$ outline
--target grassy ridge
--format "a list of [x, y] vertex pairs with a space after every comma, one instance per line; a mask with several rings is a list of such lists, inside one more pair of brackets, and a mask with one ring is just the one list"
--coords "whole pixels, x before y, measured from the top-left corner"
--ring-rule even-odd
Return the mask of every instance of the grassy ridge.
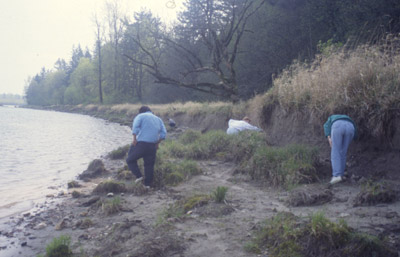
[[388, 137], [391, 133], [391, 122], [395, 114], [400, 108], [400, 39], [396, 37], [388, 37], [378, 45], [368, 45], [360, 46], [353, 50], [348, 50], [344, 47], [337, 50], [332, 49], [328, 54], [319, 56], [310, 64], [296, 62], [281, 73], [274, 81], [274, 87], [266, 94], [264, 105], [269, 105], [277, 102], [283, 108], [289, 111], [307, 109], [315, 115], [322, 121], [332, 113], [341, 113], [350, 115], [359, 125], [362, 134], [371, 135], [377, 137]]
[[236, 135], [228, 135], [223, 131], [213, 131], [203, 134], [197, 131], [187, 130], [177, 141], [171, 140], [167, 140], [162, 146], [160, 153], [166, 158], [179, 158], [200, 160], [203, 159], [219, 159], [228, 161], [232, 161], [238, 164], [238, 169], [242, 172], [247, 173], [254, 179], [265, 182], [273, 186], [282, 186], [288, 188], [303, 183], [308, 183], [317, 179], [317, 175], [315, 167], [318, 163], [317, 158], [317, 149], [302, 145], [291, 145], [284, 147], [271, 147], [266, 144], [265, 135], [261, 133], [249, 131], [244, 131]]

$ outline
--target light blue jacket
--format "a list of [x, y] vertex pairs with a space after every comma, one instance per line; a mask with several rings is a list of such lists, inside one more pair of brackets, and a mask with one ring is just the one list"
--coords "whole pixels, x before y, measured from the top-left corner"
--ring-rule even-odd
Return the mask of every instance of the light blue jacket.
[[133, 121], [132, 130], [132, 134], [136, 134], [136, 140], [139, 142], [157, 143], [161, 140], [165, 140], [167, 134], [165, 126], [162, 120], [158, 117], [149, 111], [149, 112], [142, 113], [136, 116]]

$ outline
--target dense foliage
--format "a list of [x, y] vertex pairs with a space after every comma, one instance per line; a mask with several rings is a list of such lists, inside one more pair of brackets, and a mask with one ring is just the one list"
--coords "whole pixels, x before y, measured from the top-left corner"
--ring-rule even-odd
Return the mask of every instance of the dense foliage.
[[[400, 2], [396, 0], [267, 0], [187, 0], [185, 4], [186, 9], [178, 14], [178, 20], [172, 27], [168, 27], [150, 12], [144, 11], [132, 15], [134, 19], [124, 18], [116, 5], [108, 4], [109, 14], [97, 20], [97, 40], [95, 49], [83, 51], [80, 46], [73, 48], [70, 62], [61, 59], [57, 60], [53, 69], [44, 68], [35, 76], [29, 79], [25, 94], [28, 104], [41, 105], [104, 103], [135, 103], [142, 102], [161, 103], [192, 100], [245, 99], [270, 88], [274, 77], [295, 60], [313, 60], [316, 54], [330, 45], [346, 44], [351, 48], [363, 43], [374, 43], [386, 33], [398, 33], [400, 29]], [[101, 21], [109, 26], [107, 31], [102, 31]]]

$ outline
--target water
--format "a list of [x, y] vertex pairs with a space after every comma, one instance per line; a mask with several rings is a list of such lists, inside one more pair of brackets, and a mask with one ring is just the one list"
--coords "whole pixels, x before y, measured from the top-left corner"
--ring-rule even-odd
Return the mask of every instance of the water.
[[0, 219], [7, 217], [14, 214], [29, 210], [49, 194], [57, 194], [60, 187], [66, 187], [68, 181], [75, 179], [77, 175], [84, 171], [92, 160], [100, 157], [121, 146], [125, 145], [131, 141], [130, 127], [122, 126], [84, 115], [46, 111], [9, 107], [0, 107]]

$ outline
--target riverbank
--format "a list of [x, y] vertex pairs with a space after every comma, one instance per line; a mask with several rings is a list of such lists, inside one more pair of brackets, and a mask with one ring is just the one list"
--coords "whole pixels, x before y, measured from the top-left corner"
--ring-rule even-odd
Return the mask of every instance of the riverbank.
[[[265, 220], [283, 212], [288, 212], [305, 219], [315, 213], [321, 212], [332, 221], [338, 222], [342, 219], [355, 230], [386, 239], [393, 252], [400, 251], [399, 238], [400, 210], [399, 193], [400, 183], [392, 169], [396, 162], [396, 152], [386, 152], [385, 159], [371, 159], [375, 171], [388, 170], [384, 174], [375, 172], [365, 173], [358, 172], [361, 158], [358, 154], [348, 170], [352, 173], [345, 182], [334, 186], [328, 186], [329, 176], [329, 163], [322, 150], [320, 155], [322, 166], [320, 166], [321, 180], [289, 190], [268, 186], [260, 181], [255, 180], [248, 174], [241, 172], [235, 163], [219, 159], [195, 161], [201, 170], [200, 174], [174, 186], [168, 186], [151, 190], [140, 187], [124, 191], [110, 190], [100, 193], [93, 192], [94, 188], [102, 182], [111, 180], [122, 181], [132, 185], [132, 177], [121, 177], [121, 171], [126, 169], [124, 159], [113, 160], [105, 156], [102, 160], [106, 172], [88, 182], [78, 181], [82, 188], [71, 188], [63, 194], [49, 197], [49, 204], [41, 207], [39, 212], [25, 213], [12, 219], [9, 224], [11, 231], [1, 230], [2, 235], [8, 235], [12, 243], [15, 256], [34, 256], [45, 251], [46, 246], [56, 237], [67, 234], [71, 239], [71, 248], [76, 256], [259, 256], [270, 256], [266, 249], [257, 254], [246, 249]], [[221, 186], [229, 189], [224, 203], [218, 203], [211, 200], [197, 202], [182, 213], [172, 207], [188, 198], [209, 195]], [[360, 195], [369, 181], [374, 185], [386, 185], [387, 198], [377, 202], [360, 202]], [[113, 201], [119, 202], [117, 212], [107, 211], [107, 206], [113, 206]], [[179, 113], [182, 121], [200, 117]], [[200, 130], [208, 131], [214, 125], [203, 123]], [[186, 124], [194, 124], [197, 129], [196, 121], [185, 123], [179, 122], [180, 127], [186, 128]], [[73, 191], [81, 192], [79, 197], [73, 198]], [[171, 133], [176, 139], [181, 131]], [[219, 117], [220, 121], [211, 121], [225, 123], [224, 118]], [[272, 130], [268, 137], [274, 136]], [[214, 115], [226, 115], [222, 112]], [[379, 157], [384, 155], [378, 151]], [[357, 153], [354, 148], [351, 153]], [[208, 120], [204, 117], [199, 120]]]

